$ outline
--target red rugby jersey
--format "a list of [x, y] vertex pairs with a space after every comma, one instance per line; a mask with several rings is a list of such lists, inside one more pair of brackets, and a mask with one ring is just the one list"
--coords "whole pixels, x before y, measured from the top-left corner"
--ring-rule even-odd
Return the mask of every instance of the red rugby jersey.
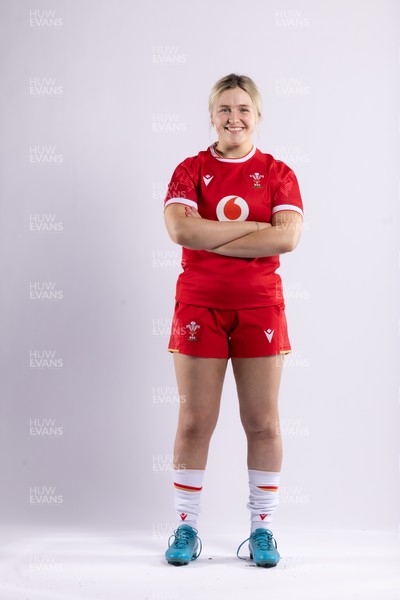
[[[186, 159], [178, 165], [172, 176], [164, 203], [165, 207], [175, 202], [195, 207], [203, 218], [213, 220], [244, 220], [270, 222], [273, 214], [283, 210], [293, 210], [303, 215], [303, 206], [296, 175], [284, 162], [277, 160], [271, 155], [262, 152], [254, 146], [248, 154], [239, 158], [224, 158], [218, 155], [212, 145], [207, 150]], [[214, 308], [229, 309], [250, 308], [284, 303], [280, 276], [276, 271], [280, 264], [279, 255], [256, 258], [240, 258], [223, 256], [202, 250], [193, 250], [182, 247], [182, 272], [178, 278], [176, 288], [176, 300], [185, 303]]]

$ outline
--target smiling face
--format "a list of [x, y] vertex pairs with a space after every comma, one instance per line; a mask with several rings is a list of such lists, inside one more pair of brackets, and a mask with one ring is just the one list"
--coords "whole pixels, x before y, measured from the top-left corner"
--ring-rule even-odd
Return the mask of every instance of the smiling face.
[[243, 156], [249, 152], [253, 146], [252, 139], [252, 135], [255, 129], [257, 122], [257, 111], [249, 94], [240, 87], [237, 87], [223, 91], [216, 101], [212, 116], [212, 122], [215, 126], [218, 137], [218, 151], [225, 156], [236, 157]]

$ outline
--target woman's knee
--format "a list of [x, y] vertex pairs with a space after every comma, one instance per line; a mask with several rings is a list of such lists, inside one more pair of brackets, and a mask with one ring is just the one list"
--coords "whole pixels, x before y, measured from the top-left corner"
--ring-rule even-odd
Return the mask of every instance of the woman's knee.
[[252, 438], [263, 439], [274, 439], [280, 436], [280, 431], [279, 418], [276, 416], [267, 416], [254, 414], [242, 418], [243, 427], [247, 436]]
[[179, 424], [178, 429], [178, 434], [181, 438], [193, 440], [194, 439], [206, 439], [212, 436], [216, 424], [215, 419], [211, 418], [189, 418], [191, 419], [186, 419]]

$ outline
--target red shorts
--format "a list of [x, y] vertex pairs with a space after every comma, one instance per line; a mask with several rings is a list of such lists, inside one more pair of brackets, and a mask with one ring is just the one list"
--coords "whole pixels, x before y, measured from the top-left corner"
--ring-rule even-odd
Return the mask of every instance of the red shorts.
[[257, 308], [233, 310], [216, 309], [176, 302], [168, 348], [169, 352], [177, 352], [188, 355], [209, 358], [250, 358], [291, 353], [291, 348], [288, 336], [284, 304]]

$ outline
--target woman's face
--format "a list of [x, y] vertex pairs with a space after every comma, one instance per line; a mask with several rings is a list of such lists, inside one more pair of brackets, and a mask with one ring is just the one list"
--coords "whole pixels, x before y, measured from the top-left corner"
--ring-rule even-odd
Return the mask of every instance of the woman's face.
[[255, 129], [257, 122], [257, 114], [256, 109], [250, 97], [247, 92], [237, 86], [236, 88], [226, 90], [220, 95], [215, 104], [212, 117], [212, 122], [215, 126], [218, 137], [218, 149], [224, 152], [230, 149], [242, 150], [245, 153], [251, 150], [252, 144], [252, 135]]

